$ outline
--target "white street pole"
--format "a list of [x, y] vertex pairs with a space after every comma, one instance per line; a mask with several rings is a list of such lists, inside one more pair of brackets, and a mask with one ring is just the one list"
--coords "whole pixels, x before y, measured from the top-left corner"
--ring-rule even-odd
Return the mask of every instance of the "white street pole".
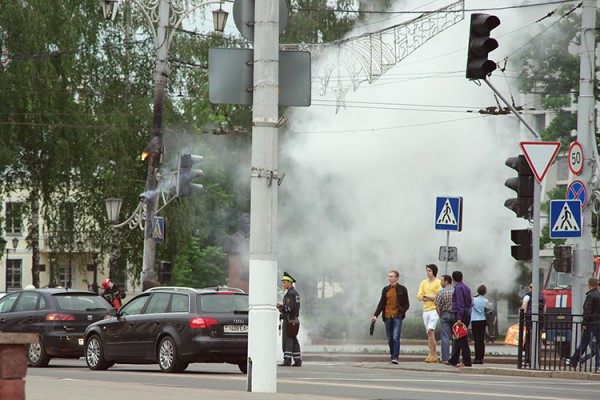
[[[596, 0], [583, 0], [580, 54], [580, 77], [577, 113], [577, 139], [583, 150], [584, 161], [582, 173], [579, 178], [586, 186], [587, 193], [592, 193], [592, 183], [593, 169], [598, 167], [595, 163], [596, 146], [595, 139], [595, 107], [594, 92], [595, 54]], [[589, 202], [582, 211], [582, 237], [575, 239], [575, 248], [573, 252], [572, 295], [572, 305], [571, 309], [573, 314], [582, 314], [583, 296], [586, 286], [586, 279], [591, 276], [589, 273], [593, 264], [591, 225], [591, 209]], [[576, 318], [573, 322], [579, 322], [582, 318]], [[577, 343], [571, 343], [573, 348]]]
[[277, 333], [278, 312], [275, 306], [277, 302], [277, 268], [278, 180], [278, 123], [279, 15], [279, 1], [267, 0], [256, 0], [255, 7], [254, 44], [253, 109], [251, 191], [251, 210], [249, 272], [249, 282], [248, 391], [268, 393], [275, 393], [277, 388]]

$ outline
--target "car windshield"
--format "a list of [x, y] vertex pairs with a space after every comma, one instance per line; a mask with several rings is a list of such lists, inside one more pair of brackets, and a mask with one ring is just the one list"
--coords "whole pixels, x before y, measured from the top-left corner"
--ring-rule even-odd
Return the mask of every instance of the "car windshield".
[[68, 294], [64, 295], [56, 295], [54, 296], [61, 310], [83, 311], [106, 310], [111, 308], [102, 297], [94, 295], [78, 294]]
[[572, 273], [558, 272], [553, 268], [550, 269], [550, 274], [547, 281], [546, 285], [546, 289], [550, 290], [555, 289], [571, 289], [571, 281]]
[[204, 295], [198, 296], [198, 307], [202, 312], [213, 313], [230, 313], [234, 312], [243, 313], [248, 313], [248, 296], [244, 294], [243, 295], [233, 294], [206, 294]]

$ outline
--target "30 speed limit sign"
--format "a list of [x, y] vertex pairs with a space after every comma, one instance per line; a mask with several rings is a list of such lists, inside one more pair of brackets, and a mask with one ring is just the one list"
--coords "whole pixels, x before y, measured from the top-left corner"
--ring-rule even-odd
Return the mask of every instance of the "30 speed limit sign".
[[576, 175], [581, 174], [583, 167], [583, 151], [582, 147], [579, 142], [576, 141], [571, 144], [568, 157], [569, 161], [569, 167], [572, 173]]

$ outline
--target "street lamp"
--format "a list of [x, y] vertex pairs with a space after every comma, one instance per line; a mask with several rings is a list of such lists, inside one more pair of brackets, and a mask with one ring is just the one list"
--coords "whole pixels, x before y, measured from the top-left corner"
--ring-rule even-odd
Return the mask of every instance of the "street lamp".
[[[4, 253], [6, 250], [6, 254], [8, 255], [11, 249], [7, 248], [6, 249], [7, 241], [2, 237], [0, 237], [0, 253]], [[18, 246], [19, 239], [15, 236], [12, 240], [13, 252], [17, 253], [16, 252], [16, 250]]]
[[108, 219], [112, 226], [118, 222], [118, 217], [120, 213], [120, 210], [122, 202], [121, 198], [110, 197], [105, 199], [104, 200], [108, 216]]
[[228, 12], [222, 9], [222, 0], [220, 3], [220, 7], [218, 10], [214, 10], [212, 11], [213, 15], [213, 20], [214, 30], [218, 32], [223, 32], [225, 27], [228, 16]]
[[[168, 53], [173, 35], [178, 29], [184, 19], [198, 8], [211, 4], [222, 4], [221, 0], [203, 1], [192, 6], [188, 9], [183, 9], [179, 2], [169, 1], [143, 0], [123, 0], [124, 3], [129, 1], [139, 8], [149, 24], [154, 40], [154, 47], [156, 51], [156, 57], [154, 73], [153, 115], [152, 132], [149, 144], [154, 151], [150, 152], [147, 157], [148, 163], [147, 176], [144, 193], [149, 195], [143, 197], [138, 208], [140, 214], [144, 213], [146, 223], [144, 227], [144, 243], [141, 279], [142, 283], [156, 279], [154, 268], [156, 257], [156, 244], [152, 237], [152, 222], [159, 204], [159, 174], [164, 152], [163, 133], [163, 122], [164, 96], [169, 71], [168, 64]], [[117, 5], [116, 0], [101, 0], [105, 18], [115, 19]], [[224, 12], [221, 8], [212, 12], [221, 23], [217, 28], [223, 32], [225, 23]]]

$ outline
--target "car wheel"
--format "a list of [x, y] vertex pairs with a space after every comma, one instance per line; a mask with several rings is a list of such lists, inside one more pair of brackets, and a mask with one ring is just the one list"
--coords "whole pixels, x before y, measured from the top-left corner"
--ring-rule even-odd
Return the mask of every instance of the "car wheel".
[[161, 371], [168, 373], [181, 372], [185, 370], [189, 364], [181, 361], [179, 358], [178, 352], [175, 344], [173, 340], [169, 335], [161, 340], [159, 347], [158, 354], [159, 359], [158, 360]]
[[48, 355], [40, 338], [36, 343], [28, 344], [27, 347], [27, 361], [29, 366], [34, 367], [46, 367], [50, 361], [50, 357]]
[[243, 374], [247, 374], [247, 372], [248, 366], [246, 361], [244, 362], [240, 362], [238, 365], [238, 366], [240, 370]]
[[106, 370], [115, 364], [105, 360], [103, 352], [101, 340], [98, 335], [93, 335], [86, 342], [84, 351], [87, 365], [92, 370]]

